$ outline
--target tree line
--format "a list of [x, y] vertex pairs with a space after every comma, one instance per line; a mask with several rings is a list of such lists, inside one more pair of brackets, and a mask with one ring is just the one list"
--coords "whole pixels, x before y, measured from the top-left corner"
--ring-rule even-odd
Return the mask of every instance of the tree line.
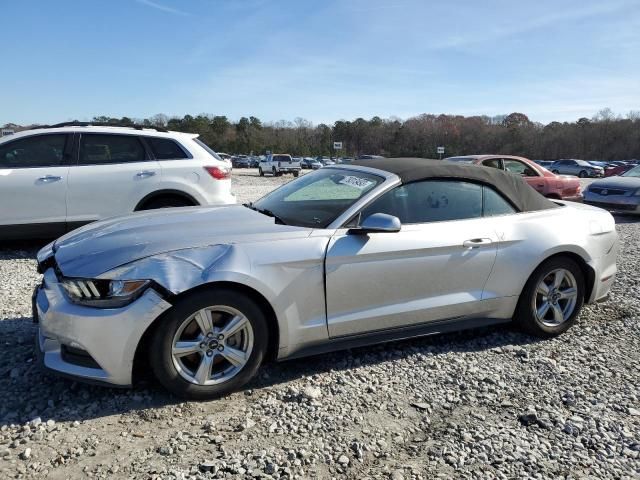
[[[534, 159], [578, 158], [592, 160], [615, 160], [640, 158], [640, 112], [631, 112], [624, 116], [615, 115], [610, 109], [604, 109], [591, 118], [581, 118], [575, 122], [552, 122], [545, 125], [531, 121], [525, 114], [515, 112], [508, 115], [492, 117], [424, 114], [404, 120], [393, 118], [384, 119], [376, 116], [370, 119], [340, 120], [331, 125], [323, 124], [315, 125], [304, 119], [266, 123], [253, 116], [241, 118], [234, 123], [225, 116], [201, 114], [197, 116], [171, 117], [161, 114], [141, 120], [128, 118], [94, 117], [93, 122], [121, 124], [138, 124], [200, 134], [200, 138], [216, 151], [240, 154], [263, 154], [267, 151], [287, 153], [303, 156], [328, 155], [353, 156], [363, 154], [378, 154], [386, 156], [408, 156], [436, 158], [437, 146], [445, 146], [445, 156], [487, 153], [519, 155]], [[343, 150], [337, 153], [333, 150], [333, 141], [343, 141]]]

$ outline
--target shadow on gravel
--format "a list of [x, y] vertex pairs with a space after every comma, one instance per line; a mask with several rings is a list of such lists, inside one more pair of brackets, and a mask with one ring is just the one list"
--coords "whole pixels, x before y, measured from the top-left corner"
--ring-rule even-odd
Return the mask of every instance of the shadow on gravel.
[[[0, 338], [4, 340], [0, 356], [0, 425], [21, 424], [40, 416], [45, 421], [51, 419], [57, 421], [80, 421], [131, 412], [139, 412], [146, 416], [154, 416], [153, 409], [184, 402], [169, 394], [153, 381], [145, 381], [130, 390], [93, 386], [58, 377], [41, 369], [36, 362], [33, 345], [36, 327], [28, 317], [5, 319], [0, 322]], [[401, 341], [369, 347], [365, 347], [306, 358], [265, 365], [254, 380], [245, 388], [245, 392], [274, 386], [308, 376], [399, 360], [418, 354], [437, 358], [441, 354], [452, 352], [473, 352], [502, 347], [511, 347], [533, 343], [539, 340], [513, 331], [508, 327], [500, 326]]]
[[624, 214], [620, 214], [616, 213], [615, 212], [614, 217], [616, 224], [640, 223], [640, 215]]
[[52, 240], [23, 240], [21, 241], [0, 241], [0, 260], [8, 260], [30, 258], [34, 258], [39, 250], [50, 242]]

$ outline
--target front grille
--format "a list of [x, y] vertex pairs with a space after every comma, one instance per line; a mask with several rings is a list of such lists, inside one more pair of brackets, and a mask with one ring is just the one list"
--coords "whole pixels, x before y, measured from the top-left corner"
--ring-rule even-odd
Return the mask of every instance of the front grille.
[[89, 353], [84, 350], [77, 348], [72, 347], [65, 345], [61, 345], [61, 356], [64, 361], [71, 364], [83, 367], [89, 368], [100, 369], [100, 367], [96, 361], [91, 357]]
[[612, 195], [624, 195], [629, 191], [622, 189], [614, 189], [603, 187], [595, 187], [591, 186], [589, 190], [594, 193], [605, 196]]
[[617, 204], [613, 203], [603, 202], [585, 201], [584, 203], [602, 208], [611, 210], [628, 211], [635, 211], [637, 207], [636, 205], [621, 204]]

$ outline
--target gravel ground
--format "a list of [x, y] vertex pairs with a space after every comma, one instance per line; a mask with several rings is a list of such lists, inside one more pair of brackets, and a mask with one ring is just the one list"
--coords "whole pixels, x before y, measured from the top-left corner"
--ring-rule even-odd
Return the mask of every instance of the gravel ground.
[[[584, 308], [578, 325], [556, 340], [540, 341], [506, 328], [492, 328], [371, 347], [266, 366], [246, 390], [218, 401], [181, 403], [152, 383], [128, 391], [93, 387], [43, 374], [33, 362], [34, 325], [30, 323], [30, 293], [37, 281], [34, 257], [38, 244], [0, 246], [0, 444], [0, 478], [36, 477], [61, 478], [331, 478], [640, 478], [640, 306], [637, 298], [640, 281], [640, 220], [621, 217], [617, 219], [621, 240], [618, 277], [609, 302]], [[253, 200], [291, 177], [260, 178], [252, 171], [234, 171], [235, 190], [241, 202]]]

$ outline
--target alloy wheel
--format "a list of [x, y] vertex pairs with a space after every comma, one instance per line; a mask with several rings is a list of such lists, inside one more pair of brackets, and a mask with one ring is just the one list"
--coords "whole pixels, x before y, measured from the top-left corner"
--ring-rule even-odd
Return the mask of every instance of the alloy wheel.
[[542, 324], [549, 327], [555, 327], [565, 322], [570, 318], [574, 311], [578, 300], [578, 293], [577, 282], [573, 274], [568, 269], [560, 268], [552, 271], [542, 278], [538, 284], [533, 298], [532, 305], [534, 316]]
[[239, 311], [229, 306], [217, 305], [202, 309], [184, 320], [176, 332], [172, 342], [172, 361], [180, 376], [191, 383], [199, 385], [214, 385], [228, 381], [240, 372], [249, 360], [253, 349], [254, 339], [254, 333], [250, 321]]

